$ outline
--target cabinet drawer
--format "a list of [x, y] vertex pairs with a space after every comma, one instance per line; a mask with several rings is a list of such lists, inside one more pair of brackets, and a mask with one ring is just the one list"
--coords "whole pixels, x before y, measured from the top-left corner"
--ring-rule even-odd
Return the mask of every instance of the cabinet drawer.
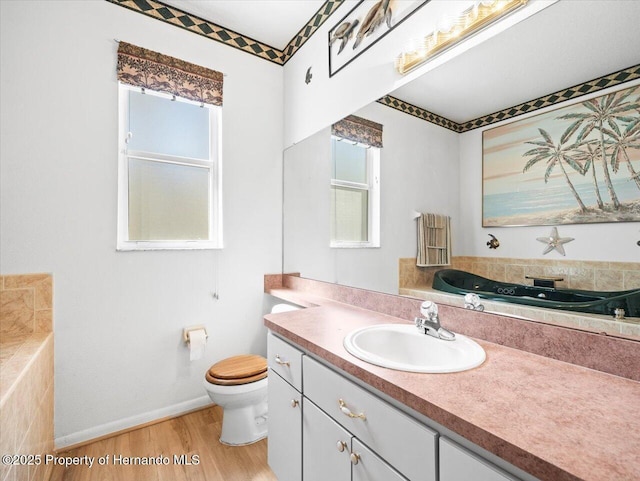
[[285, 380], [299, 391], [302, 391], [302, 359], [303, 353], [269, 332], [267, 340], [268, 364], [269, 368], [276, 372]]
[[306, 356], [303, 358], [304, 380], [304, 394], [319, 407], [411, 481], [436, 481], [436, 461], [437, 433], [430, 429], [318, 362]]
[[487, 461], [461, 447], [449, 440], [441, 437], [440, 440], [440, 481], [456, 481], [470, 479], [477, 481], [517, 481], [517, 478], [511, 476], [501, 470]]

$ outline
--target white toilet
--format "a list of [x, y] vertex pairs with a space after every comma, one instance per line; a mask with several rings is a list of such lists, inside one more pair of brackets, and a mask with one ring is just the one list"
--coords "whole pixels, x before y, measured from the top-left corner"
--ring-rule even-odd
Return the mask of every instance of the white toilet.
[[[267, 360], [260, 355], [240, 355], [225, 359], [213, 365], [205, 374], [204, 387], [212, 401], [223, 408], [223, 421], [220, 442], [229, 445], [244, 445], [253, 443], [267, 437], [267, 419], [268, 415], [267, 396]], [[272, 308], [271, 313], [279, 313], [298, 309], [298, 307], [285, 304], [277, 304]]]
[[223, 408], [223, 418], [220, 442], [229, 445], [244, 445], [253, 443], [267, 437], [267, 360], [260, 355], [240, 355], [225, 359], [213, 365], [206, 373], [204, 383], [205, 389], [213, 402]]

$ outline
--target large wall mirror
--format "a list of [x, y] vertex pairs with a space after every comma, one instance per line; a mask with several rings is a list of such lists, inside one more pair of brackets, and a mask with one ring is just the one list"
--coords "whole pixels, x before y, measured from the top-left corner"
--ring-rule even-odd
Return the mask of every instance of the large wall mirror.
[[[378, 102], [373, 102], [352, 114], [383, 125], [383, 139], [378, 176], [380, 199], [375, 212], [354, 211], [359, 223], [365, 215], [380, 215], [380, 246], [332, 247], [332, 213], [337, 202], [332, 184], [336, 170], [331, 161], [335, 156], [330, 125], [284, 151], [283, 272], [299, 272], [303, 277], [399, 295], [399, 259], [417, 257], [415, 212], [431, 212], [451, 217], [452, 256], [487, 256], [487, 232], [497, 234], [505, 231], [482, 229], [481, 224], [481, 128], [461, 134]], [[640, 36], [636, 19], [640, 17], [638, 2], [582, 2], [560, 1], [388, 95], [458, 123], [462, 123], [640, 64]], [[640, 239], [640, 227], [627, 224], [625, 234], [637, 231], [638, 237], [621, 260], [618, 252], [605, 253], [599, 247], [589, 251], [589, 240], [576, 244], [577, 260], [638, 262], [640, 250], [634, 243]], [[605, 232], [603, 224], [589, 227], [588, 235]], [[532, 312], [530, 318], [547, 321], [554, 316]], [[514, 313], [507, 303], [494, 310], [508, 314]], [[535, 237], [537, 230], [526, 232], [527, 237]], [[532, 257], [542, 258], [539, 250], [531, 253]], [[634, 80], [624, 85], [640, 85], [640, 80]], [[452, 299], [452, 305], [462, 305], [460, 299]], [[470, 248], [472, 242], [483, 247]]]

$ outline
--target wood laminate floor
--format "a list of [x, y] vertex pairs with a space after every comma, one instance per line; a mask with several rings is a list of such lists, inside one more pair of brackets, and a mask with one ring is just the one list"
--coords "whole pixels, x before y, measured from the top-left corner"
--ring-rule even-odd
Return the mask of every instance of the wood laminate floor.
[[[267, 443], [266, 439], [248, 446], [232, 447], [219, 444], [222, 416], [222, 409], [216, 406], [202, 410], [86, 445], [57, 455], [85, 461], [94, 457], [93, 467], [82, 465], [69, 467], [55, 466], [50, 481], [237, 481], [278, 481], [267, 464]], [[122, 462], [131, 457], [153, 458], [159, 456], [169, 458], [169, 465], [114, 465], [118, 460]], [[194, 461], [194, 454], [198, 457], [198, 464], [186, 465], [179, 462], [182, 455], [184, 460]], [[104, 466], [97, 465], [100, 457], [108, 460], [109, 464]]]

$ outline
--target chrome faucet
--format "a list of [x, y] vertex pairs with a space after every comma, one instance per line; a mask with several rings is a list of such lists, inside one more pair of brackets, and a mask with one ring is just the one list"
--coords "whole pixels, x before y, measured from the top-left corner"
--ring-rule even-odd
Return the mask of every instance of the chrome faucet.
[[441, 326], [438, 316], [438, 309], [436, 304], [430, 301], [426, 301], [422, 303], [420, 311], [423, 317], [416, 317], [414, 321], [417, 328], [426, 335], [429, 335], [438, 339], [450, 341], [455, 339], [455, 334], [447, 330]]

